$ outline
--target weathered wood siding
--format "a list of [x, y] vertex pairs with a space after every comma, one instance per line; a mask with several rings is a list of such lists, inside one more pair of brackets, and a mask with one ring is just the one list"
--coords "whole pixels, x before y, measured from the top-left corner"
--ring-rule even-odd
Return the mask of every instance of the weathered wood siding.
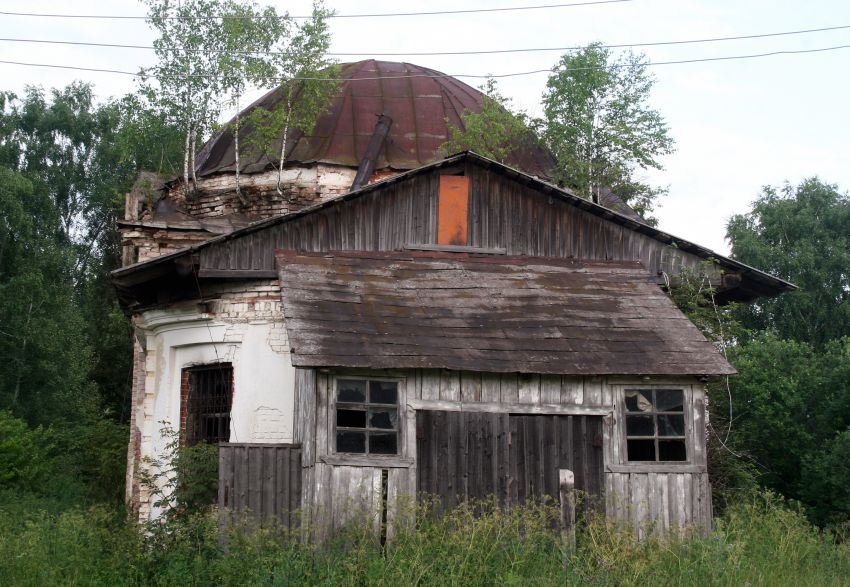
[[[380, 512], [386, 511], [388, 535], [393, 533], [393, 521], [420, 490], [443, 492], [441, 467], [451, 466], [447, 463], [423, 462], [417, 450], [417, 414], [428, 412], [451, 412], [459, 415], [439, 416], [454, 421], [500, 422], [518, 415], [516, 427], [509, 426], [518, 439], [522, 421], [522, 442], [528, 449], [516, 447], [516, 463], [521, 452], [534, 457], [522, 475], [540, 478], [542, 468], [532, 463], [546, 463], [546, 448], [539, 446], [548, 426], [572, 421], [575, 436], [578, 422], [587, 421], [582, 447], [597, 444], [597, 430], [591, 422], [601, 422], [601, 467], [605, 478], [594, 477], [597, 456], [558, 460], [559, 468], [565, 461], [576, 473], [577, 481], [585, 476], [588, 493], [603, 496], [607, 516], [632, 526], [639, 535], [677, 528], [711, 526], [711, 507], [705, 455], [705, 386], [691, 379], [637, 379], [489, 373], [428, 369], [371, 370], [345, 369], [339, 375], [393, 378], [399, 380], [401, 435], [399, 456], [371, 462], [366, 458], [334, 455], [331, 443], [334, 370], [300, 368], [296, 371], [295, 440], [303, 445], [304, 482], [302, 499], [319, 532], [333, 531], [355, 516], [365, 516], [376, 531], [381, 527]], [[624, 447], [623, 389], [648, 386], [675, 387], [684, 389], [689, 461], [681, 463], [628, 463]], [[479, 497], [486, 488], [485, 476], [492, 478], [493, 470], [483, 461], [473, 468], [467, 455], [464, 473], [459, 473], [460, 460], [454, 459], [455, 480], [462, 479], [464, 495]], [[479, 425], [484, 445], [496, 446], [488, 452], [492, 467], [510, 467], [510, 449]], [[453, 428], [458, 437], [468, 428], [458, 424]], [[515, 494], [499, 488], [506, 500]], [[537, 485], [549, 489], [546, 481], [538, 480]], [[434, 455], [434, 445], [424, 451]], [[518, 486], [514, 499], [521, 501]], [[500, 451], [494, 461], [492, 451]]]
[[301, 459], [301, 447], [296, 445], [270, 444], [222, 443], [219, 447], [219, 481], [218, 504], [222, 512], [244, 514], [257, 521], [273, 518], [290, 528], [298, 524], [302, 490]]
[[711, 495], [708, 473], [636, 472], [606, 474], [606, 509], [610, 518], [629, 524], [641, 538], [651, 533], [661, 534], [674, 530], [695, 530], [701, 532], [711, 527], [712, 514]]
[[531, 500], [559, 502], [559, 469], [569, 469], [575, 473], [575, 487], [588, 497], [584, 502], [589, 509], [593, 503], [602, 504], [604, 484], [603, 478], [602, 437], [602, 416], [578, 416], [418, 410], [416, 418], [417, 453], [417, 491], [419, 496], [438, 495], [445, 510], [471, 498], [480, 500], [495, 497], [501, 505], [510, 506]]
[[[674, 275], [680, 266], [695, 266], [703, 261], [698, 256], [670, 246], [646, 235], [593, 214], [555, 196], [550, 196], [503, 175], [469, 163], [465, 168], [470, 180], [468, 244], [473, 247], [502, 248], [510, 255], [548, 256], [589, 260], [639, 260], [652, 274], [661, 269]], [[307, 214], [275, 224], [236, 239], [224, 241], [200, 250], [201, 269], [258, 270], [274, 271], [274, 250], [278, 248], [303, 251], [356, 250], [388, 251], [401, 249], [409, 245], [437, 243], [437, 203], [440, 170], [434, 170]]]

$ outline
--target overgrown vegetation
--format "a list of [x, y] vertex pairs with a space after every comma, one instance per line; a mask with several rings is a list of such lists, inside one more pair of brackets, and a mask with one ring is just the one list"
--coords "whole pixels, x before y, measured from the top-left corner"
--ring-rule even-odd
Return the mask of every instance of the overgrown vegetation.
[[596, 519], [579, 529], [576, 553], [565, 561], [559, 535], [550, 529], [555, 510], [545, 506], [519, 508], [506, 512], [492, 508], [477, 516], [464, 506], [436, 521], [429, 520], [396, 536], [385, 551], [356, 524], [329, 545], [309, 546], [290, 533], [271, 527], [249, 533], [219, 531], [214, 515], [195, 515], [168, 526], [143, 531], [103, 507], [76, 509], [57, 514], [17, 510], [8, 504], [0, 505], [0, 577], [9, 585], [78, 584], [139, 585], [157, 584], [226, 585], [543, 585], [843, 585], [850, 574], [850, 550], [833, 535], [816, 531], [801, 513], [772, 494], [754, 494], [732, 506], [709, 537], [636, 540], [633, 533]]
[[485, 84], [479, 88], [483, 93], [481, 112], [473, 112], [466, 108], [461, 114], [461, 126], [455, 126], [450, 119], [445, 119], [450, 137], [440, 148], [441, 152], [447, 156], [466, 150], [470, 150], [499, 162], [507, 164], [510, 156], [517, 153], [525, 146], [538, 140], [530, 128], [530, 120], [525, 112], [513, 112], [510, 100], [501, 95], [495, 78], [487, 78]]
[[[147, 0], [153, 22], [172, 35], [157, 47], [163, 60], [159, 102], [134, 95], [97, 104], [90, 84], [75, 83], [61, 89], [28, 88], [21, 96], [0, 92], [0, 358], [0, 576], [2, 585], [83, 584], [374, 584], [817, 585], [846, 584], [850, 566], [846, 535], [850, 512], [850, 197], [818, 179], [764, 190], [749, 213], [734, 217], [727, 228], [735, 258], [799, 284], [800, 291], [746, 305], [717, 307], [710, 268], [671, 277], [673, 299], [725, 353], [741, 374], [710, 383], [710, 472], [715, 496], [716, 528], [710, 536], [636, 541], [632, 533], [596, 520], [580, 528], [577, 551], [564, 568], [560, 540], [551, 530], [552, 510], [531, 507], [473, 517], [467, 507], [398, 534], [385, 552], [355, 525], [327, 546], [309, 546], [278, 528], [224, 535], [209, 507], [215, 493], [215, 447], [170, 448], [160, 498], [177, 506], [155, 524], [139, 528], [123, 509], [130, 380], [131, 330], [107, 277], [120, 263], [120, 244], [113, 227], [122, 213], [123, 198], [141, 171], [189, 176], [187, 156], [211, 129], [222, 99], [238, 105], [246, 84], [268, 79], [329, 76], [327, 10], [317, 2], [312, 18], [298, 26], [248, 2]], [[489, 82], [482, 114], [465, 113], [448, 149], [472, 148], [501, 161], [509, 154], [504, 143], [526, 133], [530, 123], [559, 157], [561, 181], [590, 197], [604, 185], [646, 213], [659, 190], [642, 184], [635, 173], [655, 166], [672, 147], [662, 118], [643, 103], [652, 84], [639, 56], [623, 57], [622, 68], [601, 45], [564, 55], [547, 87], [546, 122], [528, 123]], [[279, 139], [294, 130], [309, 131], [334, 83], [283, 85], [277, 107], [224, 127], [235, 133], [248, 122], [257, 128], [245, 148], [280, 162]], [[193, 7], [275, 20], [204, 19], [213, 34], [202, 37], [172, 11]], [[648, 118], [647, 137], [636, 136], [621, 114], [639, 111]], [[268, 50], [278, 39], [277, 63], [267, 66], [252, 59], [248, 49]], [[203, 80], [212, 68], [221, 74], [215, 97]], [[188, 64], [191, 54], [207, 61]]]
[[646, 56], [628, 51], [617, 53], [597, 42], [564, 54], [554, 66], [542, 97], [543, 117], [532, 119], [523, 111], [513, 112], [510, 100], [501, 95], [493, 78], [489, 78], [482, 88], [484, 95], [481, 112], [464, 111], [461, 115], [461, 126], [456, 126], [447, 120], [450, 139], [440, 147], [447, 154], [469, 149], [501, 162], [527, 145], [538, 141], [554, 154], [553, 180], [585, 198], [598, 202], [602, 193], [609, 190], [654, 225], [655, 219], [650, 216], [658, 198], [667, 193], [667, 189], [647, 184], [642, 176], [643, 170], [662, 169], [662, 158], [674, 151], [674, 143], [663, 116], [649, 105], [649, 96], [656, 79], [648, 70]]
[[711, 341], [721, 347], [740, 374], [709, 384], [711, 418], [709, 444], [710, 465], [716, 508], [719, 512], [742, 491], [749, 491], [760, 485], [801, 502], [810, 519], [822, 527], [846, 527], [850, 520], [850, 499], [846, 488], [850, 485], [850, 381], [850, 283], [847, 272], [850, 217], [850, 198], [831, 185], [809, 178], [796, 187], [788, 185], [779, 190], [767, 187], [754, 203], [751, 213], [732, 217], [727, 230], [736, 258], [799, 285], [799, 290], [749, 304], [717, 306], [709, 266], [671, 277], [671, 297]]

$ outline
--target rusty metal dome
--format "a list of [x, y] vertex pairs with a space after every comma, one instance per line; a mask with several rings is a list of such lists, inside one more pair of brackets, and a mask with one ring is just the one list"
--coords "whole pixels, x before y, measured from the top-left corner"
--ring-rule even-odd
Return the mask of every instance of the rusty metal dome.
[[[448, 139], [447, 119], [456, 126], [463, 127], [460, 116], [466, 109], [476, 113], [481, 110], [483, 96], [481, 92], [458, 80], [431, 69], [407, 63], [366, 60], [342, 65], [340, 78], [344, 80], [330, 106], [319, 119], [313, 132], [308, 136], [296, 131], [287, 142], [286, 161], [293, 164], [326, 163], [357, 167], [363, 156], [379, 115], [386, 114], [394, 121], [376, 163], [376, 169], [406, 170], [416, 168], [442, 158], [437, 148]], [[234, 170], [235, 163], [233, 134], [230, 130], [223, 130], [206, 143], [197, 158], [197, 172], [204, 176]], [[533, 175], [549, 179], [555, 161], [548, 151], [534, 142], [530, 135], [526, 145], [519, 145], [505, 163]], [[259, 173], [275, 165], [277, 161], [240, 149], [240, 160], [243, 173]], [[280, 91], [272, 90], [243, 111], [242, 118], [253, 109], [260, 106], [272, 110], [281, 99]], [[253, 131], [248, 125], [240, 129], [240, 144], [244, 145], [246, 136]], [[280, 142], [271, 152], [280, 152]]]

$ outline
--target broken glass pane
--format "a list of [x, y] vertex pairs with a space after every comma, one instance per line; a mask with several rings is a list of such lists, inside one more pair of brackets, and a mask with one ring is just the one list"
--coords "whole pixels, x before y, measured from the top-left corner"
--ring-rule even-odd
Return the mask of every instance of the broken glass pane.
[[375, 381], [370, 381], [370, 403], [391, 404], [398, 404], [397, 393], [397, 382]]
[[638, 440], [630, 439], [627, 441], [628, 457], [628, 461], [656, 461], [655, 444], [654, 440], [647, 439], [645, 440]]
[[397, 435], [394, 433], [374, 433], [370, 435], [370, 454], [397, 454]]
[[361, 432], [343, 431], [337, 431], [337, 451], [347, 453], [365, 453], [365, 433]]
[[686, 461], [686, 449], [684, 440], [659, 440], [659, 461]]
[[336, 423], [338, 427], [347, 427], [366, 428], [366, 412], [361, 410], [341, 409], [337, 409], [337, 421]]
[[659, 436], [684, 436], [685, 432], [684, 415], [658, 415], [658, 432]]
[[652, 394], [651, 390], [627, 390], [625, 393], [626, 405], [627, 411], [634, 412], [646, 412], [652, 410]]
[[394, 410], [370, 410], [369, 415], [369, 425], [371, 428], [394, 429], [396, 428], [397, 416], [397, 412]]
[[366, 402], [366, 381], [362, 380], [343, 380], [341, 379], [337, 381], [338, 391], [338, 401], [343, 402]]
[[657, 411], [666, 412], [666, 411], [683, 412], [683, 399], [684, 395], [682, 390], [656, 390], [656, 406]]
[[627, 415], [626, 420], [627, 436], [653, 436], [655, 433], [654, 418], [650, 415]]

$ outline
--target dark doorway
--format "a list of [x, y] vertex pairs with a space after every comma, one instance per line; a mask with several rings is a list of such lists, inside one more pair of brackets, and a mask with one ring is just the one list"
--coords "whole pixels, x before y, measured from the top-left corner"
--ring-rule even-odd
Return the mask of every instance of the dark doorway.
[[559, 469], [571, 469], [575, 474], [575, 487], [586, 495], [586, 509], [601, 505], [603, 492], [602, 416], [537, 415], [435, 411], [419, 410], [417, 414], [417, 494], [438, 496], [444, 508], [449, 508], [461, 501], [495, 496], [501, 505], [521, 504], [528, 500], [542, 500], [549, 496], [557, 503], [559, 495], [558, 478]]

